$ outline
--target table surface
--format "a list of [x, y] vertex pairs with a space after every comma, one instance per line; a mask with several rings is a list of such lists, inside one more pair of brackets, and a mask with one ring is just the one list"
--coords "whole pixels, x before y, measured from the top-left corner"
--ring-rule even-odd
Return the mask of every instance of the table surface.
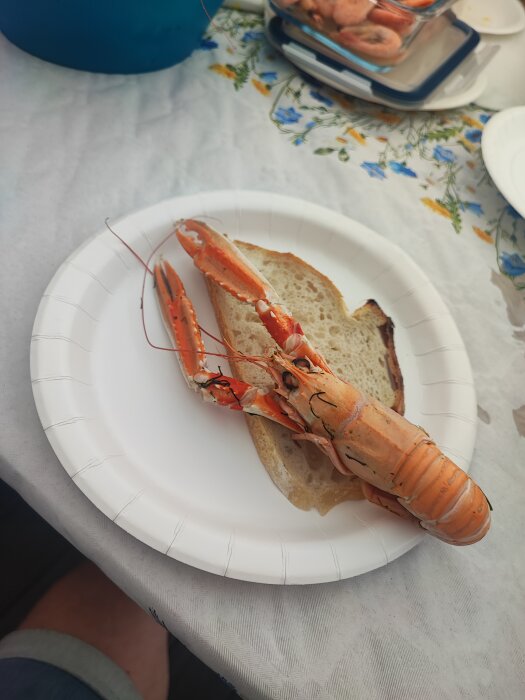
[[[90, 75], [50, 65], [23, 53], [0, 37], [0, 231], [2, 247], [1, 306], [4, 331], [1, 335], [0, 475], [57, 529], [205, 662], [233, 683], [244, 698], [306, 699], [359, 698], [520, 698], [525, 686], [525, 558], [523, 550], [525, 474], [525, 223], [496, 190], [483, 165], [479, 140], [492, 113], [474, 105], [444, 113], [400, 113], [351, 99], [306, 80], [266, 45], [258, 16], [224, 9], [194, 55], [177, 67], [146, 76]], [[104, 222], [169, 197], [222, 188], [265, 190], [293, 195], [327, 206], [365, 224], [409, 252], [440, 292], [461, 330], [472, 365], [478, 401], [478, 432], [471, 473], [494, 504], [493, 529], [481, 543], [458, 549], [429, 538], [407, 554], [377, 571], [337, 583], [296, 587], [245, 583], [209, 574], [170, 559], [131, 537], [98, 511], [69, 479], [47, 442], [35, 410], [29, 374], [31, 330], [40, 298], [57, 266]]]

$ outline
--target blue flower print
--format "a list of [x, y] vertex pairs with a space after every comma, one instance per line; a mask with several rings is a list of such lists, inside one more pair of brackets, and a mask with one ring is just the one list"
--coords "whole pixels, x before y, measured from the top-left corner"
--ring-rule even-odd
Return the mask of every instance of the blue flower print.
[[466, 138], [473, 143], [480, 143], [481, 139], [482, 133], [480, 129], [471, 129], [465, 132], [465, 134]]
[[390, 161], [389, 164], [390, 168], [396, 173], [415, 178], [417, 176], [415, 172], [402, 163], [394, 161]]
[[506, 208], [506, 213], [514, 219], [518, 219], [522, 218], [520, 214], [509, 204]]
[[218, 46], [217, 42], [207, 38], [202, 38], [200, 44], [200, 48], [203, 50], [211, 50], [217, 48], [218, 48]]
[[306, 124], [306, 128], [309, 129], [314, 128], [312, 127], [316, 126], [316, 122], [315, 121], [311, 121]]
[[260, 73], [259, 74], [260, 79], [267, 83], [271, 83], [276, 81], [278, 77], [276, 72], [271, 71], [268, 71]]
[[314, 90], [310, 90], [310, 96], [312, 97], [323, 104], [327, 106], [331, 106], [334, 104], [333, 100], [319, 92]]
[[282, 124], [290, 124], [297, 123], [303, 116], [292, 107], [286, 109], [282, 107], [279, 107], [274, 114], [276, 120]]
[[249, 32], [245, 32], [245, 33], [241, 39], [242, 42], [258, 41], [262, 39], [264, 37], [264, 33], [263, 32], [251, 31], [247, 31]]
[[486, 114], [481, 114], [479, 117], [479, 121], [484, 124], [485, 124], [491, 119], [492, 115]]
[[461, 202], [461, 209], [464, 211], [470, 211], [479, 216], [483, 215], [483, 209], [481, 204], [473, 202]]
[[368, 162], [362, 162], [361, 166], [369, 175], [371, 177], [381, 179], [385, 179], [386, 175], [381, 167], [378, 163]]
[[293, 140], [293, 144], [297, 146], [302, 145], [300, 144], [304, 143], [304, 139], [302, 137], [298, 136]]
[[511, 254], [504, 252], [500, 256], [502, 269], [508, 276], [516, 277], [525, 274], [525, 260], [521, 256], [516, 253]]
[[434, 149], [433, 154], [433, 158], [440, 162], [444, 162], [451, 163], [455, 161], [456, 157], [452, 150], [445, 147], [441, 145], [437, 145]]

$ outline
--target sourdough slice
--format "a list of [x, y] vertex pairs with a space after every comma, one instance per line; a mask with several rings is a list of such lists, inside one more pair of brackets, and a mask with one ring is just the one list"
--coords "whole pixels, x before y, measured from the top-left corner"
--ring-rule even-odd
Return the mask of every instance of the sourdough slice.
[[[400, 413], [404, 410], [403, 380], [394, 348], [393, 323], [382, 311], [376, 302], [370, 300], [350, 316], [341, 294], [329, 279], [293, 254], [275, 252], [244, 242], [236, 241], [236, 245], [270, 282], [309, 338], [321, 352], [335, 373], [345, 380], [350, 380], [362, 390]], [[362, 498], [359, 480], [355, 477], [340, 474], [325, 455], [309, 442], [293, 440], [287, 429], [263, 417], [246, 415], [249, 429], [260, 458], [275, 484], [293, 505], [305, 510], [315, 508], [323, 515], [340, 502]], [[275, 344], [251, 305], [239, 301], [207, 278], [208, 289], [223, 338], [238, 351], [251, 355], [260, 355]], [[249, 362], [231, 362], [231, 371], [237, 378], [261, 387], [273, 387], [271, 379], [263, 370]]]

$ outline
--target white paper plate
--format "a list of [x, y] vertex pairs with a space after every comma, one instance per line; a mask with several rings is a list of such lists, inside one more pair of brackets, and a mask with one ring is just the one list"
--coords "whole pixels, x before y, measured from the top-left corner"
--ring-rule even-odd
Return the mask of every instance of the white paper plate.
[[525, 106], [508, 109], [494, 115], [484, 129], [482, 139], [482, 153], [486, 167], [496, 186], [515, 210], [525, 217]]
[[522, 31], [525, 27], [525, 9], [519, 0], [460, 0], [452, 7], [457, 17], [468, 24], [480, 33], [495, 34], [501, 35], [512, 34]]
[[[105, 229], [77, 249], [60, 267], [43, 296], [35, 322], [31, 352], [31, 373], [36, 404], [47, 437], [72, 480], [102, 512], [138, 539], [176, 559], [217, 574], [252, 581], [287, 584], [326, 582], [352, 576], [380, 567], [412, 548], [424, 537], [421, 530], [366, 502], [343, 503], [324, 517], [296, 509], [276, 489], [260, 463], [241, 415], [206, 404], [186, 387], [173, 354], [149, 348], [140, 323], [139, 300], [143, 271], [137, 260]], [[396, 322], [396, 343], [406, 386], [407, 418], [425, 427], [462, 468], [468, 469], [476, 433], [476, 401], [469, 362], [455, 323], [429, 280], [404, 252], [365, 227], [338, 214], [303, 201], [261, 192], [216, 192], [167, 200], [113, 224], [117, 232], [144, 257], [180, 217], [214, 216], [214, 226], [240, 238], [282, 251], [293, 251], [333, 279], [352, 309], [373, 297]], [[202, 277], [176, 241], [171, 240], [162, 253], [176, 265], [197, 308], [202, 326], [217, 331]], [[144, 306], [151, 337], [162, 344], [167, 342], [149, 283]]]

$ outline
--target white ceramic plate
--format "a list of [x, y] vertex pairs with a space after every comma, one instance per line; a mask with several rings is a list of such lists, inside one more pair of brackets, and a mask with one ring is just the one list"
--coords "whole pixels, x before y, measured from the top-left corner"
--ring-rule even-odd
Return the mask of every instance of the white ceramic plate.
[[483, 131], [482, 142], [482, 152], [486, 167], [496, 186], [507, 200], [521, 216], [525, 217], [525, 106], [507, 109], [493, 116]]
[[525, 105], [525, 82], [521, 68], [525, 55], [525, 31], [517, 34], [506, 36], [484, 36], [483, 45], [488, 49], [497, 49], [497, 53], [484, 70], [483, 74], [486, 79], [486, 87], [481, 95], [476, 98], [476, 104], [485, 108], [498, 111], [512, 107]]
[[[138, 261], [105, 229], [77, 249], [59, 268], [41, 300], [32, 335], [31, 373], [36, 404], [47, 437], [72, 480], [102, 512], [138, 539], [176, 559], [217, 574], [252, 581], [287, 584], [324, 582], [357, 575], [388, 563], [416, 545], [424, 536], [419, 529], [366, 502], [342, 503], [324, 517], [296, 509], [276, 489], [260, 463], [241, 415], [206, 404], [186, 387], [173, 353], [154, 350], [146, 343], [140, 321], [139, 300], [143, 271]], [[476, 401], [469, 362], [459, 332], [437, 292], [407, 254], [359, 223], [310, 203], [269, 193], [228, 191], [202, 194], [165, 201], [113, 223], [116, 230], [140, 254], [145, 257], [181, 217], [213, 216], [212, 225], [237, 237], [281, 251], [293, 251], [328, 275], [342, 291], [351, 309], [374, 297], [396, 322], [396, 344], [405, 381], [408, 418], [426, 428], [462, 468], [468, 468], [476, 432]], [[201, 325], [218, 333], [202, 277], [173, 238], [162, 251], [177, 267], [195, 304]], [[151, 338], [163, 345], [167, 342], [149, 283], [144, 307]]]
[[460, 0], [452, 7], [457, 17], [468, 24], [480, 33], [495, 34], [501, 35], [512, 34], [522, 31], [525, 27], [525, 9], [519, 0]]

